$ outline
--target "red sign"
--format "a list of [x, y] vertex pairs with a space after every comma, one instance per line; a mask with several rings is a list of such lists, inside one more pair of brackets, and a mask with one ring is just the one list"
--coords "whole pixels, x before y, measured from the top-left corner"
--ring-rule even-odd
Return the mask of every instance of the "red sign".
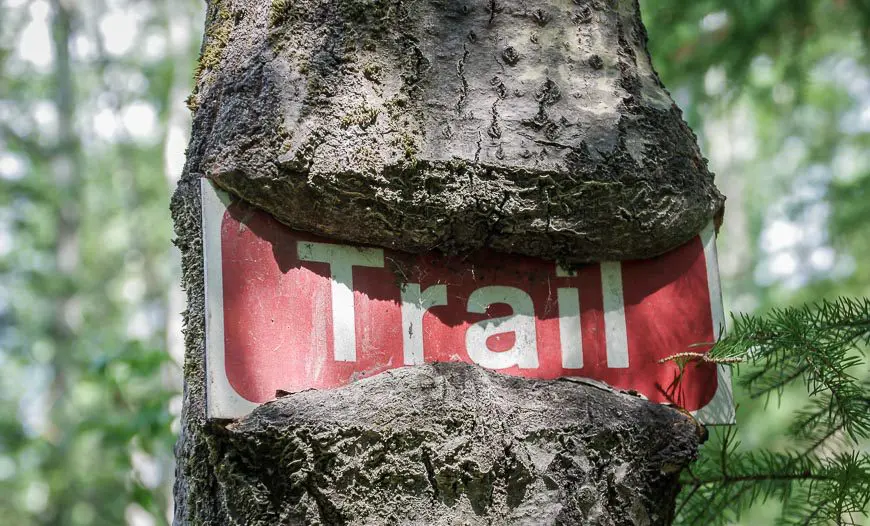
[[412, 255], [376, 247], [351, 245], [292, 230], [261, 211], [239, 201], [233, 202], [204, 181], [203, 198], [206, 265], [208, 406], [210, 417], [234, 418], [273, 398], [277, 390], [329, 389], [394, 368], [428, 362], [464, 361], [512, 375], [545, 379], [573, 376], [596, 379], [619, 389], [635, 390], [654, 401], [675, 403], [694, 412], [705, 423], [730, 423], [734, 419], [728, 372], [711, 363], [689, 364], [682, 373], [674, 363], [661, 364], [658, 360], [682, 351], [703, 352], [717, 337], [723, 321], [712, 227], [680, 248], [654, 259], [586, 265], [570, 272], [547, 260], [484, 251], [468, 257], [448, 257], [438, 254]]

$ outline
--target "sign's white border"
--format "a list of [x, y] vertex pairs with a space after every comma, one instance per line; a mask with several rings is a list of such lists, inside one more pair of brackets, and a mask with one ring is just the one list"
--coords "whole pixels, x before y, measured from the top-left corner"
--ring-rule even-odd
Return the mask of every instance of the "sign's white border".
[[[221, 236], [223, 217], [230, 203], [229, 195], [215, 187], [211, 181], [203, 178], [201, 182], [202, 216], [205, 286], [206, 358], [205, 362], [207, 389], [206, 397], [208, 418], [233, 419], [246, 415], [259, 405], [242, 398], [230, 385], [225, 368]], [[725, 321], [715, 243], [716, 235], [712, 221], [700, 234], [704, 247], [715, 340], [719, 339], [725, 329]], [[718, 365], [718, 389], [709, 404], [692, 413], [701, 423], [709, 425], [735, 424], [735, 412], [731, 387], [731, 373], [726, 365]]]
[[238, 418], [251, 412], [258, 404], [249, 401], [240, 396], [230, 384], [225, 369], [223, 285], [221, 243], [221, 229], [224, 215], [230, 203], [229, 196], [224, 192], [217, 190], [211, 181], [203, 178], [201, 184], [202, 214], [205, 286], [206, 360], [205, 359], [207, 391], [206, 396], [207, 414], [208, 418]]
[[[714, 341], [718, 341], [723, 336], [726, 325], [719, 272], [714, 222], [710, 221], [700, 234], [704, 249], [707, 272], [707, 278], [712, 316]], [[718, 377], [717, 390], [712, 400], [705, 406], [691, 413], [699, 422], [710, 425], [723, 425], [736, 423], [731, 380], [731, 372], [729, 366], [720, 364], [717, 368]]]

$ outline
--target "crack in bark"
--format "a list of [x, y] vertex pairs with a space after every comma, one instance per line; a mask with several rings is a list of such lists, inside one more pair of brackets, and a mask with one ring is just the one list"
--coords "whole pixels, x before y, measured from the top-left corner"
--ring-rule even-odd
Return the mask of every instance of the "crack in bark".
[[492, 25], [493, 24], [497, 8], [497, 4], [496, 0], [490, 0], [489, 8], [490, 12], [490, 16], [488, 21], [488, 25]]
[[[499, 93], [499, 97], [496, 98], [491, 106], [491, 123], [487, 131], [489, 136], [494, 139], [499, 139], [502, 135], [502, 130], [499, 124], [499, 119], [498, 106], [502, 98], [501, 93]], [[505, 85], [501, 84], [500, 87], [503, 89]]]
[[313, 475], [310, 473], [306, 480], [305, 488], [307, 492], [313, 499], [318, 509], [318, 514], [325, 524], [340, 526], [346, 525], [347, 521], [340, 511], [323, 493], [316, 485], [313, 480]]
[[468, 83], [464, 73], [465, 63], [469, 54], [467, 44], [463, 44], [463, 53], [462, 57], [457, 64], [457, 75], [460, 79], [461, 85], [460, 95], [456, 105], [456, 109], [457, 113], [461, 113], [462, 107], [467, 97], [468, 89]]
[[475, 163], [479, 162], [479, 159], [482, 148], [482, 134], [478, 129], [478, 139], [476, 145], [476, 150], [474, 160]]
[[504, 208], [511, 196], [511, 194], [505, 191], [501, 203], [493, 211], [493, 216], [495, 217], [495, 221], [489, 226], [487, 236], [483, 242], [483, 246], [488, 247], [491, 240], [498, 232], [498, 228], [505, 215], [504, 212]]
[[577, 151], [578, 149], [576, 146], [563, 144], [558, 142], [540, 139], [537, 138], [531, 135], [520, 132], [519, 135], [537, 144], [544, 146], [549, 146], [556, 147], [562, 149], [567, 149], [573, 151]]
[[422, 459], [426, 473], [427, 479], [433, 491], [433, 499], [438, 501], [440, 494], [434, 469], [431, 458], [431, 453], [429, 449], [424, 447], [422, 450]]

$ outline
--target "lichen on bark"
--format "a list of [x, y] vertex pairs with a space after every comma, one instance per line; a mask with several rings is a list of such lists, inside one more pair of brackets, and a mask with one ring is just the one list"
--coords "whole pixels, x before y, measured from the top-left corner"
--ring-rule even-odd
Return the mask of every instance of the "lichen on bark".
[[234, 23], [229, 10], [224, 2], [220, 0], [210, 1], [206, 19], [206, 27], [199, 58], [194, 73], [194, 90], [188, 98], [186, 104], [191, 111], [195, 112], [199, 106], [199, 94], [203, 84], [210, 81], [212, 77], [207, 74], [216, 72], [221, 64], [224, 49], [228, 45]]

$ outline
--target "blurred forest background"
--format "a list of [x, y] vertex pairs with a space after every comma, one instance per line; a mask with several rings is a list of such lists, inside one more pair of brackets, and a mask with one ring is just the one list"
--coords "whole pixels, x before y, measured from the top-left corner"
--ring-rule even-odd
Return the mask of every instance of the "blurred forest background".
[[[171, 509], [172, 451], [180, 409], [181, 345], [179, 267], [168, 210], [169, 197], [182, 170], [191, 117], [184, 102], [191, 89], [206, 9], [203, 0], [0, 0], [0, 359], [0, 523], [19, 525], [166, 525]], [[841, 295], [870, 296], [870, 0], [646, 0], [641, 2], [655, 65], [694, 129], [728, 202], [719, 244], [728, 311], [753, 312]], [[778, 406], [738, 394], [740, 437], [744, 448], [779, 448], [789, 413], [801, 405], [802, 393], [793, 391]], [[776, 502], [749, 509], [739, 524], [770, 525], [778, 511]]]

